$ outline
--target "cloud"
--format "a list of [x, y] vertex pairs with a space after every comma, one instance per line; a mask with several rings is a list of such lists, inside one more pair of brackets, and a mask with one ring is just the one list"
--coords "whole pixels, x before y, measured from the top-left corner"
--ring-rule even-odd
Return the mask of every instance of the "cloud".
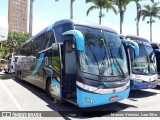
[[8, 28], [8, 21], [7, 17], [1, 16], [0, 17], [0, 27], [4, 28]]
[[45, 28], [52, 23], [50, 22], [52, 21], [46, 20], [48, 19], [43, 19], [41, 18], [45, 18], [45, 13], [40, 13], [42, 14], [38, 14], [34, 16], [33, 17], [33, 35], [37, 34], [39, 32]]
[[33, 22], [33, 35], [37, 34], [39, 32], [45, 28], [50, 24], [47, 20], [46, 22], [44, 21], [37, 21]]
[[8, 34], [8, 21], [6, 17], [2, 16], [0, 16], [0, 41], [7, 40]]

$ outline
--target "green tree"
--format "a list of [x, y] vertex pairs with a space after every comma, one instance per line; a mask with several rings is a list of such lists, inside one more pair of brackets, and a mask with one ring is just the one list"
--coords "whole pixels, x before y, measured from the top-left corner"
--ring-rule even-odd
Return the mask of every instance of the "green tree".
[[114, 0], [116, 6], [117, 5], [118, 6], [118, 10], [120, 14], [120, 34], [122, 34], [122, 26], [124, 19], [124, 14], [126, 10], [126, 6], [129, 4], [130, 0]]
[[160, 4], [158, 2], [154, 3], [151, 5], [147, 4], [149, 5], [144, 5], [144, 9], [142, 11], [142, 19], [144, 22], [145, 18], [149, 17], [149, 21], [147, 21], [147, 24], [150, 24], [150, 42], [152, 42], [152, 24], [156, 21], [152, 18], [159, 18], [160, 20], [160, 7], [158, 5]]
[[[135, 18], [136, 22], [136, 26], [137, 32], [137, 36], [139, 36], [139, 23], [141, 15], [141, 4], [138, 2], [142, 1], [146, 1], [144, 0], [132, 0], [130, 1], [134, 1], [136, 5], [137, 15], [136, 16], [136, 20]], [[149, 0], [153, 2], [155, 1], [153, 0]]]
[[99, 24], [101, 24], [102, 17], [104, 17], [104, 14], [102, 12], [103, 8], [104, 10], [105, 8], [108, 13], [108, 10], [113, 10], [114, 13], [117, 14], [117, 12], [114, 6], [114, 4], [112, 0], [86, 0], [86, 3], [91, 3], [95, 4], [93, 5], [92, 6], [88, 8], [87, 13], [87, 17], [89, 15], [90, 11], [97, 9], [99, 10]]
[[2, 58], [3, 56], [3, 58], [8, 55], [12, 53], [13, 52], [15, 52], [17, 48], [21, 45], [29, 38], [29, 34], [22, 33], [18, 32], [9, 32], [8, 37], [9, 38], [5, 41], [0, 42], [1, 47], [0, 45], [0, 53]]

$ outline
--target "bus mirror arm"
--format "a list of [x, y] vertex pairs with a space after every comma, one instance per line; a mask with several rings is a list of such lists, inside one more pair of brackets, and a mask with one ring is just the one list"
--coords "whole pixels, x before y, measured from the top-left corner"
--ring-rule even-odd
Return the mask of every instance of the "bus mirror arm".
[[[65, 32], [61, 34], [65, 36], [68, 35], [73, 35], [75, 38], [76, 48], [78, 51], [82, 51], [83, 52], [85, 48], [84, 45], [84, 37], [82, 33], [80, 31], [76, 30], [70, 30]], [[66, 39], [66, 41], [67, 41], [67, 40]]]
[[126, 43], [130, 45], [128, 46], [130, 46], [134, 49], [135, 53], [134, 51], [135, 54], [135, 57], [139, 56], [139, 46], [136, 42], [129, 40], [124, 40], [123, 38], [122, 43]]

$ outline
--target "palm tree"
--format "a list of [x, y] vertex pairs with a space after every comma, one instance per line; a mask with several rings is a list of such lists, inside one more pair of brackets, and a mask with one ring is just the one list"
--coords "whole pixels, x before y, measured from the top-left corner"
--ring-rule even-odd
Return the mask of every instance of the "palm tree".
[[34, 0], [30, 0], [30, 10], [29, 23], [29, 38], [32, 37], [32, 31], [33, 17], [33, 4]]
[[158, 5], [160, 4], [157, 2], [155, 3], [154, 3], [151, 5], [147, 4], [149, 5], [144, 5], [144, 9], [142, 11], [142, 20], [144, 21], [146, 17], [149, 17], [149, 21], [147, 21], [147, 24], [150, 24], [150, 42], [152, 42], [152, 24], [156, 21], [152, 18], [159, 18], [160, 20], [160, 8], [159, 10], [160, 7]]
[[[143, 0], [132, 0], [130, 1], [134, 1], [136, 5], [137, 13], [136, 20], [135, 18], [136, 22], [137, 32], [137, 36], [139, 36], [139, 22], [141, 15], [141, 4], [138, 3], [141, 1], [145, 1]], [[154, 0], [150, 0], [153, 2], [154, 2]]]
[[130, 1], [131, 0], [114, 0], [115, 4], [118, 6], [118, 10], [120, 14], [120, 34], [122, 34], [122, 26], [124, 19], [124, 14], [126, 10], [126, 7]]
[[108, 10], [111, 10], [109, 9], [113, 10], [114, 13], [117, 14], [117, 12], [114, 6], [114, 4], [112, 0], [86, 0], [86, 3], [91, 3], [95, 4], [91, 6], [87, 11], [87, 17], [89, 14], [89, 12], [95, 9], [98, 9], [99, 11], [99, 24], [101, 24], [101, 20], [103, 16], [104, 18], [104, 14], [102, 12], [103, 9], [106, 9], [108, 13]]
[[[70, 19], [73, 19], [73, 4], [75, 0], [70, 0]], [[59, 0], [54, 0], [57, 1]]]
[[73, 2], [76, 0], [70, 0], [70, 19], [73, 19]]

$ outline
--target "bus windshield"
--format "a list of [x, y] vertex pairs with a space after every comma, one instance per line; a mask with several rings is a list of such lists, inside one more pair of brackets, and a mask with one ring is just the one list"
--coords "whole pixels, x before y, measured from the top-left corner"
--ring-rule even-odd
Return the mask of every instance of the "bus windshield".
[[160, 72], [160, 61], [159, 63], [160, 59], [160, 52], [158, 51], [156, 52], [155, 52], [157, 64], [157, 71]]
[[80, 31], [81, 31], [84, 36], [85, 40], [85, 52], [80, 52], [80, 61], [81, 71], [92, 74], [99, 75], [102, 77], [105, 76], [119, 76], [128, 73], [127, 66], [126, 56], [123, 45], [122, 45], [121, 41], [116, 33], [113, 33], [92, 28], [80, 26], [76, 26], [75, 28]]
[[139, 46], [140, 51], [139, 56], [135, 59], [132, 58], [132, 72], [136, 74], [155, 74], [156, 72], [156, 58], [153, 50], [150, 44], [151, 43], [146, 42], [142, 42], [140, 41], [138, 42], [137, 42]]

